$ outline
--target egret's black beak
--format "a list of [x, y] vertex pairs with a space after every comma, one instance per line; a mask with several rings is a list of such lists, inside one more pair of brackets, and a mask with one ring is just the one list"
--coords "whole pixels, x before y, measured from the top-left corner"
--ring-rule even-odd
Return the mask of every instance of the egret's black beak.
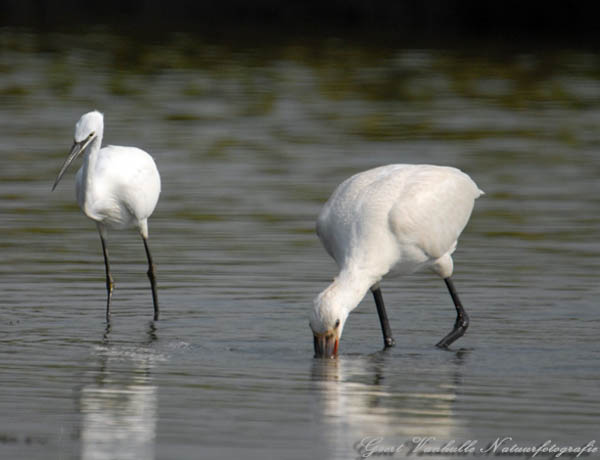
[[333, 358], [337, 357], [338, 351], [339, 341], [339, 337], [335, 333], [330, 332], [323, 334], [314, 334], [314, 344], [315, 358]]
[[74, 142], [72, 147], [67, 158], [63, 164], [53, 185], [52, 190], [53, 192], [56, 187], [69, 166], [85, 149], [94, 138], [96, 136], [91, 136], [80, 142]]

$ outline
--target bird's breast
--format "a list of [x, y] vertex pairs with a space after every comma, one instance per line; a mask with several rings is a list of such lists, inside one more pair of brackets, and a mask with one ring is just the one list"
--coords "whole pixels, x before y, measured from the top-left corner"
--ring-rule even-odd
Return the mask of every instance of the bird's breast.
[[112, 228], [120, 229], [130, 227], [134, 225], [136, 221], [135, 216], [127, 205], [113, 189], [105, 186], [101, 181], [90, 181], [84, 182], [85, 177], [82, 174], [82, 178], [78, 178], [76, 190], [78, 203], [82, 211], [88, 218]]

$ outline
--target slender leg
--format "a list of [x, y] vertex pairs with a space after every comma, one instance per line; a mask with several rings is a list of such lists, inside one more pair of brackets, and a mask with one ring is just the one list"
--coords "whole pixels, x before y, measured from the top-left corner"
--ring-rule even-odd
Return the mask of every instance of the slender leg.
[[107, 322], [107, 324], [105, 328], [105, 333], [104, 331], [102, 343], [106, 345], [109, 343], [110, 334], [111, 330], [111, 323], [109, 322]]
[[101, 230], [100, 235], [105, 265], [106, 277], [107, 298], [106, 315], [106, 319], [107, 323], [110, 322], [110, 307], [112, 295], [114, 287], [114, 282], [110, 270], [109, 258], [108, 254], [107, 247], [104, 236]]
[[464, 335], [469, 325], [469, 318], [463, 307], [450, 277], [444, 279], [456, 309], [457, 313], [457, 317], [452, 331], [436, 344], [437, 347], [442, 348], [446, 348], [457, 339]]
[[143, 235], [142, 237], [148, 261], [148, 270], [147, 274], [150, 280], [153, 300], [154, 308], [154, 320], [159, 320], [159, 308], [157, 291], [156, 280], [155, 266], [153, 262], [147, 240]]
[[395, 341], [392, 336], [392, 334], [383, 299], [381, 291], [378, 283], [371, 288], [375, 301], [379, 317], [384, 340], [384, 347], [387, 348], [391, 347], [395, 345]]

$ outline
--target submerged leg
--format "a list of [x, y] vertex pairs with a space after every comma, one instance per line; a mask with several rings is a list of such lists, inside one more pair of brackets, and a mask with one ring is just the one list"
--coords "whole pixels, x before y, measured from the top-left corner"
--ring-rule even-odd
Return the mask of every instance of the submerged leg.
[[150, 280], [153, 300], [154, 308], [154, 320], [159, 320], [159, 308], [157, 291], [156, 280], [155, 266], [153, 262], [149, 247], [148, 245], [147, 238], [142, 235], [142, 237], [148, 261], [148, 270], [147, 274]]
[[386, 348], [391, 347], [395, 345], [395, 341], [393, 338], [382, 295], [381, 290], [378, 283], [371, 288], [375, 301], [379, 317], [384, 340], [384, 347]]
[[104, 232], [99, 228], [100, 237], [102, 245], [103, 254], [104, 258], [106, 275], [107, 300], [106, 311], [106, 321], [109, 322], [110, 320], [110, 307], [113, 289], [114, 289], [114, 282], [110, 270], [109, 258], [107, 248], [106, 242], [104, 236]]
[[446, 348], [457, 339], [464, 335], [469, 325], [469, 318], [463, 307], [450, 277], [444, 279], [456, 309], [457, 313], [457, 317], [452, 331], [436, 344], [437, 347], [442, 348]]

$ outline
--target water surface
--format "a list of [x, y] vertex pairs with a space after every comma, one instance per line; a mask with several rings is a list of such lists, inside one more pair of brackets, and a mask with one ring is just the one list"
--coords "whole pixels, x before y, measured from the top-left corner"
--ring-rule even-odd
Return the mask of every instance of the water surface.
[[[0, 227], [0, 304], [0, 451], [2, 458], [123, 459], [242, 458], [246, 459], [357, 458], [355, 444], [368, 437], [382, 437], [382, 446], [406, 445], [393, 458], [404, 458], [413, 438], [435, 437], [437, 442], [476, 440], [478, 449], [505, 435], [522, 445], [540, 445], [547, 440], [573, 447], [596, 439], [600, 408], [598, 357], [599, 188], [600, 55], [569, 50], [404, 49], [332, 40], [255, 45], [208, 42], [181, 33], [158, 45], [101, 32], [78, 36], [1, 30], [0, 35]], [[473, 322], [467, 334], [446, 353], [432, 347], [453, 326], [454, 310], [443, 283], [427, 272], [382, 283], [397, 347], [384, 352], [374, 305], [368, 296], [347, 321], [338, 361], [313, 361], [308, 316], [312, 298], [335, 276], [335, 267], [313, 234], [316, 214], [336, 185], [352, 173], [380, 164], [405, 163], [451, 164], [469, 173], [484, 191], [455, 254], [455, 282]], [[134, 232], [112, 232], [108, 238], [116, 283], [112, 325], [106, 326], [102, 255], [94, 224], [81, 214], [74, 201], [74, 168], [52, 194], [50, 188], [71, 144], [74, 124], [81, 114], [95, 108], [105, 112], [105, 143], [139, 146], [153, 154], [162, 175], [163, 193], [150, 225], [150, 242], [157, 265], [162, 318], [154, 324], [142, 242]]]

